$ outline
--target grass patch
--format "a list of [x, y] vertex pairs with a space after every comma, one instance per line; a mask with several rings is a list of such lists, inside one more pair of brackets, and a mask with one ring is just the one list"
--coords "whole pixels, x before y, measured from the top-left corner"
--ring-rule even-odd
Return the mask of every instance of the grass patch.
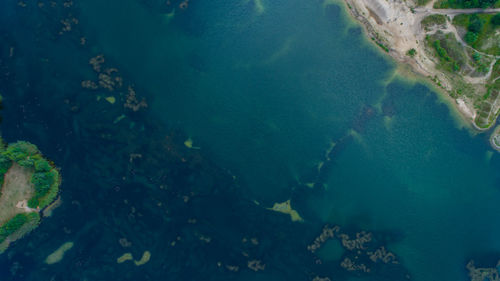
[[440, 61], [438, 66], [447, 71], [452, 72], [458, 72], [462, 68], [466, 61], [466, 56], [463, 48], [452, 33], [445, 34], [441, 32], [438, 32], [434, 34], [426, 37], [427, 44], [435, 50], [436, 56]]
[[430, 0], [417, 0], [417, 6], [424, 6], [430, 2]]
[[[495, 80], [496, 78], [500, 77], [500, 60], [497, 60], [493, 67], [491, 76], [491, 80]], [[500, 79], [498, 79], [497, 82], [500, 82]]]
[[429, 27], [436, 25], [442, 25], [446, 24], [446, 17], [445, 15], [433, 14], [435, 15], [430, 15], [424, 18], [421, 22], [422, 26], [426, 28]]

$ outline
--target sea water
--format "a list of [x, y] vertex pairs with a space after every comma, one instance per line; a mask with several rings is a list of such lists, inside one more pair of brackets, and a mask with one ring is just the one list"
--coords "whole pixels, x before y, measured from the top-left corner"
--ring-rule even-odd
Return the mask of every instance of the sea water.
[[[217, 166], [227, 170], [237, 180], [241, 196], [263, 208], [291, 198], [306, 221], [295, 235], [299, 242], [311, 233], [318, 235], [323, 224], [335, 224], [378, 232], [391, 233], [400, 238], [386, 245], [409, 271], [412, 279], [419, 281], [450, 280], [468, 280], [465, 264], [471, 259], [478, 258], [487, 266], [495, 266], [500, 256], [500, 227], [497, 222], [500, 194], [500, 155], [492, 152], [485, 134], [475, 135], [460, 126], [452, 110], [439, 99], [434, 91], [420, 83], [408, 81], [394, 74], [396, 65], [365, 37], [360, 27], [348, 17], [344, 6], [326, 1], [202, 1], [191, 3], [186, 11], [177, 10], [174, 16], [163, 14], [135, 0], [88, 1], [80, 3], [80, 23], [96, 53], [103, 53], [134, 81], [136, 87], [147, 93], [151, 111], [146, 118], [157, 118], [184, 131], [193, 144]], [[332, 144], [341, 145], [321, 182], [312, 188], [309, 196], [297, 197], [296, 190], [312, 181]], [[286, 275], [298, 271], [303, 260], [301, 252], [297, 252], [297, 262], [260, 276], [260, 280], [284, 280]], [[88, 226], [104, 213], [111, 226], [118, 225], [126, 210], [111, 211], [87, 210]], [[157, 230], [151, 217], [151, 226], [131, 227], [121, 231], [130, 235], [138, 230], [152, 237], [172, 230]], [[343, 252], [333, 240], [319, 254], [327, 260], [337, 260]], [[5, 134], [12, 139], [24, 137], [43, 143], [39, 134], [10, 130], [3, 124]], [[228, 237], [234, 230], [230, 222], [213, 222], [219, 236]], [[94, 252], [80, 251], [73, 259], [81, 260], [107, 251], [101, 244]], [[163, 265], [173, 263], [167, 253], [152, 252]], [[43, 266], [34, 264], [25, 268], [28, 276], [36, 276]], [[377, 278], [342, 275], [339, 280], [373, 280]], [[254, 276], [244, 273], [229, 278], [241, 280], [256, 280]], [[86, 193], [71, 192], [72, 199], [82, 201]], [[270, 240], [276, 252], [280, 251], [281, 240]], [[63, 174], [82, 172], [63, 166]], [[63, 268], [58, 268], [58, 276], [67, 276]], [[111, 269], [118, 265], [103, 259]], [[95, 267], [91, 269], [97, 277], [101, 269]], [[235, 214], [244, 213], [246, 209], [234, 209]], [[261, 236], [265, 226], [254, 230]], [[58, 223], [48, 220], [44, 225]], [[39, 233], [51, 233], [42, 228]], [[21, 122], [10, 117], [12, 123]]]

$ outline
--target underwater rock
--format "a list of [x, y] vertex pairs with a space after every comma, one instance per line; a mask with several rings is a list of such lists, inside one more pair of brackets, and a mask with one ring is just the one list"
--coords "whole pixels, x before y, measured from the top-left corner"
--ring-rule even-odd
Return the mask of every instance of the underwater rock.
[[66, 252], [72, 248], [74, 244], [73, 242], [66, 242], [55, 251], [46, 258], [45, 263], [50, 265], [53, 264], [60, 262], [63, 258]]

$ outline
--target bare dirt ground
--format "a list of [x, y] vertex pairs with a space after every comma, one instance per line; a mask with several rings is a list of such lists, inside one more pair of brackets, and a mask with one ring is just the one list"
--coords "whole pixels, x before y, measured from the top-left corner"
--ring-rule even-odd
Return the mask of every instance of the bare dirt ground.
[[35, 193], [32, 185], [30, 182], [32, 172], [14, 163], [5, 175], [4, 184], [1, 190], [2, 194], [0, 197], [0, 226], [19, 213], [35, 211], [27, 207], [26, 202]]

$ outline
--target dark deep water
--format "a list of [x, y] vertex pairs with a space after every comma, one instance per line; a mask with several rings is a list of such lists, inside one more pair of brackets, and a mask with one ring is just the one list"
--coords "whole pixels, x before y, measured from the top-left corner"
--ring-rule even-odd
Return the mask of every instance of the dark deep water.
[[[347, 19], [343, 8], [327, 1], [264, 0], [212, 1], [191, 0], [185, 10], [178, 8], [180, 1], [130, 0], [44, 1], [25, 1], [25, 6], [9, 0], [0, 2], [0, 92], [4, 98], [2, 135], [6, 141], [26, 140], [34, 143], [61, 168], [63, 179], [61, 196], [64, 203], [32, 233], [14, 244], [0, 258], [0, 280], [313, 280], [316, 276], [339, 280], [469, 280], [465, 266], [473, 258], [479, 266], [494, 267], [500, 258], [500, 226], [498, 222], [500, 191], [500, 154], [491, 152], [486, 135], [471, 136], [465, 129], [460, 129], [449, 110], [428, 87], [393, 76], [395, 66], [365, 40], [359, 28]], [[371, 232], [371, 240], [360, 249], [351, 249], [332, 238], [313, 254], [308, 249], [325, 225], [340, 225], [340, 233], [354, 237], [362, 231]], [[304, 221], [292, 222], [289, 216], [265, 209], [289, 199]], [[66, 241], [75, 243], [59, 263], [47, 266], [44, 259]], [[146, 250], [152, 254], [148, 263], [137, 267], [131, 260], [118, 265], [117, 258], [128, 251], [138, 260]], [[369, 255], [382, 247], [394, 253], [398, 263], [370, 260]], [[346, 258], [368, 267], [371, 272], [349, 271], [340, 265]], [[96, 71], [88, 60], [102, 53], [105, 60]], [[258, 260], [266, 268], [254, 272], [247, 263]], [[99, 87], [98, 77], [122, 78]], [[82, 88], [82, 81], [95, 81], [97, 89]], [[136, 101], [126, 106], [131, 88], [136, 92]], [[187, 139], [193, 140], [192, 149], [184, 145]], [[149, 106], [139, 106], [143, 97]]]

